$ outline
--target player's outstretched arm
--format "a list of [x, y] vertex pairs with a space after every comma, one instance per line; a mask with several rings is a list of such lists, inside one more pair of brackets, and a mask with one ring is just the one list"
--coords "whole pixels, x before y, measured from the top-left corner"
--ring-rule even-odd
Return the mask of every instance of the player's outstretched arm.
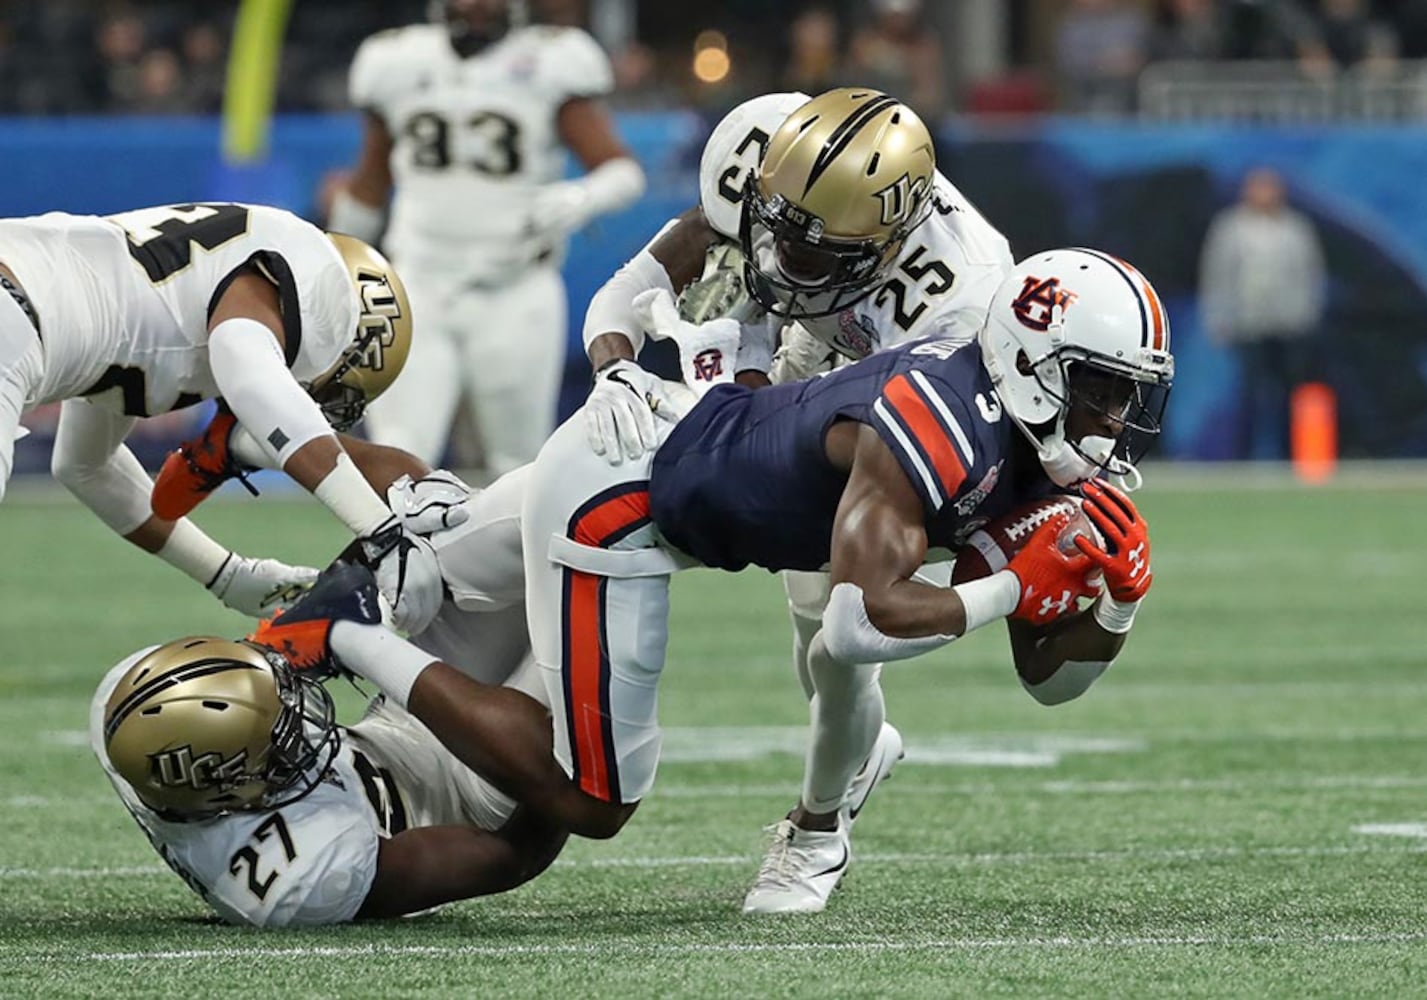
[[507, 891], [520, 885], [544, 871], [558, 854], [568, 836], [565, 832], [526, 808], [521, 806], [500, 831], [490, 832], [467, 826], [445, 826], [411, 829], [379, 842], [375, 879], [357, 916], [358, 920], [395, 917], [458, 900]]
[[77, 399], [63, 402], [51, 464], [53, 475], [114, 531], [138, 547], [153, 554], [186, 573], [235, 611], [257, 617], [287, 606], [317, 577], [316, 569], [288, 565], [272, 559], [252, 559], [239, 555], [220, 545], [188, 519], [167, 520], [152, 513], [149, 502], [153, 483], [123, 441], [136, 420]]
[[231, 281], [213, 309], [209, 323], [209, 365], [222, 396], [239, 421], [270, 454], [270, 464], [281, 469], [320, 500], [360, 540], [365, 560], [377, 568], [379, 584], [395, 609], [398, 626], [419, 632], [439, 610], [443, 589], [435, 554], [428, 542], [403, 530], [381, 497], [362, 476], [318, 407], [289, 371], [284, 354], [284, 330], [276, 287], [258, 273], [241, 273]]
[[833, 657], [847, 662], [866, 663], [906, 658], [937, 648], [984, 624], [1014, 612], [1019, 598], [1019, 581], [1008, 571], [950, 588], [930, 586], [911, 579], [927, 555], [924, 505], [892, 453], [871, 427], [849, 423], [835, 427], [829, 436], [829, 456], [835, 464], [850, 469], [834, 523], [831, 554], [832, 597], [823, 618], [823, 639]]

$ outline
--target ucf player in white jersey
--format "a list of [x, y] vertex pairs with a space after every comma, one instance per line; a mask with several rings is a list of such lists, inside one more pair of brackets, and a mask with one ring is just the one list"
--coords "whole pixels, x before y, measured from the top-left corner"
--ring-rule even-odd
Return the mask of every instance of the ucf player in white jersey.
[[[935, 168], [934, 149], [927, 127], [904, 104], [876, 91], [852, 88], [819, 95], [773, 94], [751, 100], [730, 113], [713, 132], [700, 163], [700, 206], [673, 221], [596, 294], [586, 318], [584, 342], [598, 374], [586, 410], [592, 446], [615, 464], [654, 447], [656, 417], [678, 413], [678, 404], [632, 361], [648, 333], [677, 341], [685, 379], [697, 392], [722, 377], [754, 385], [793, 380], [922, 336], [968, 343], [983, 325], [992, 294], [1013, 265], [1008, 243]], [[851, 735], [885, 718], [877, 665], [817, 665], [808, 657], [831, 591], [826, 573], [785, 572], [797, 675], [812, 706], [811, 746], [800, 804], [778, 830], [759, 877], [744, 902], [747, 913], [821, 910], [838, 877], [810, 877], [836, 868], [849, 825], [873, 788], [903, 753], [901, 735], [886, 722], [851, 788], [845, 784]], [[926, 582], [947, 583], [945, 566], [923, 569]], [[680, 315], [659, 302], [680, 295]]]
[[317, 575], [312, 569], [241, 557], [214, 541], [179, 512], [163, 516], [152, 507], [150, 479], [123, 441], [138, 419], [220, 397], [251, 432], [253, 448], [315, 495], [360, 538], [363, 556], [379, 566], [386, 595], [409, 626], [424, 623], [440, 604], [440, 578], [427, 542], [407, 536], [349, 459], [328, 422], [351, 420], [396, 377], [411, 339], [410, 310], [400, 280], [381, 256], [358, 240], [326, 234], [289, 213], [269, 207], [218, 203], [163, 206], [100, 218], [54, 214], [0, 221], [0, 413], [0, 489], [8, 475], [20, 412], [41, 403], [63, 401], [52, 461], [53, 474], [117, 533], [182, 570], [236, 610], [257, 616], [290, 599]]
[[[563, 846], [565, 831], [509, 797], [481, 772], [503, 773], [487, 741], [492, 731], [543, 750], [550, 782], [565, 780], [550, 754], [550, 721], [542, 703], [543, 687], [528, 664], [523, 609], [509, 615], [446, 613], [448, 618], [467, 618], [465, 656], [477, 655], [476, 673], [497, 688], [483, 685], [445, 664], [439, 635], [422, 651], [380, 628], [376, 587], [370, 570], [338, 564], [287, 616], [286, 633], [266, 627], [245, 641], [192, 636], [140, 651], [110, 670], [90, 704], [90, 744], [123, 803], [167, 864], [226, 921], [271, 927], [324, 924], [418, 912], [446, 902], [511, 889], [544, 870]], [[302, 659], [287, 636], [317, 620], [322, 637], [303, 639], [327, 661], [326, 635], [354, 661], [422, 671], [424, 679], [372, 701], [361, 721], [347, 728], [335, 724], [332, 702], [317, 680], [331, 669]]]
[[[530, 461], [553, 428], [558, 390], [564, 363], [568, 310], [559, 270], [568, 236], [593, 218], [633, 203], [645, 188], [643, 172], [622, 143], [600, 101], [614, 87], [610, 62], [590, 35], [576, 28], [522, 25], [519, 4], [504, 0], [448, 0], [434, 4], [438, 21], [387, 31], [368, 39], [359, 50], [349, 76], [352, 103], [365, 112], [365, 141], [349, 185], [335, 198], [329, 226], [374, 243], [381, 233], [388, 196], [393, 193], [384, 244], [405, 277], [423, 326], [400, 383], [370, 411], [368, 426], [373, 439], [405, 450], [434, 465], [441, 459], [458, 402], [464, 393], [477, 416], [488, 470], [496, 476]], [[562, 181], [567, 148], [588, 172], [577, 180]]]

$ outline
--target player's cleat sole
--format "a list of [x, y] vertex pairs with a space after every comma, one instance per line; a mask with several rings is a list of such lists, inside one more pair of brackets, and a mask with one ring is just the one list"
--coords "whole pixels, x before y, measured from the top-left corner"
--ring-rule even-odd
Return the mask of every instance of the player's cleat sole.
[[249, 642], [277, 653], [294, 669], [319, 679], [340, 674], [343, 669], [333, 656], [330, 647], [330, 634], [335, 621], [350, 621], [360, 624], [381, 624], [381, 613], [378, 589], [372, 571], [364, 566], [346, 563], [335, 563], [321, 574], [305, 597], [290, 609], [262, 622], [248, 638]]
[[771, 827], [772, 839], [754, 885], [745, 897], [742, 909], [745, 914], [820, 913], [849, 866], [851, 858], [850, 840], [845, 826], [829, 832], [803, 830], [787, 818]]
[[230, 436], [237, 425], [236, 416], [222, 408], [198, 437], [184, 442], [167, 456], [154, 483], [151, 502], [152, 511], [161, 518], [174, 521], [184, 517], [227, 481], [237, 478], [255, 496], [258, 491], [247, 481], [246, 470], [234, 458], [229, 449]]
[[900, 733], [893, 725], [884, 722], [873, 748], [862, 767], [854, 777], [846, 800], [841, 812], [843, 826], [850, 830], [876, 787], [888, 778], [896, 764], [905, 757], [904, 743]]

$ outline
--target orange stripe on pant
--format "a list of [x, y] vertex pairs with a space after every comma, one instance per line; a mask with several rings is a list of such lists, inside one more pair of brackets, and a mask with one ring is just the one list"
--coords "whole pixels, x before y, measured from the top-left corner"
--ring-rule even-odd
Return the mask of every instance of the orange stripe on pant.
[[[567, 718], [576, 780], [583, 791], [604, 801], [619, 801], [618, 763], [614, 748], [609, 698], [610, 666], [606, 626], [606, 578], [566, 568], [564, 572], [563, 669]], [[569, 525], [569, 537], [583, 545], [608, 547], [649, 520], [649, 497], [647, 483], [634, 483], [613, 495], [601, 494], [576, 512]]]

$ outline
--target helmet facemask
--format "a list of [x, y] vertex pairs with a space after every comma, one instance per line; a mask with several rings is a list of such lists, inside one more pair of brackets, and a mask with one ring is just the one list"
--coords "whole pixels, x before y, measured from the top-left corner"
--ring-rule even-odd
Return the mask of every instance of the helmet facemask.
[[[1029, 426], [1012, 411], [1011, 418], [1035, 446], [1049, 477], [1061, 487], [1072, 487], [1105, 473], [1120, 477], [1130, 489], [1139, 487], [1138, 465], [1160, 433], [1172, 381], [1172, 361], [1167, 352], [1142, 349], [1143, 357], [1130, 364], [1065, 344], [1036, 359], [1018, 358], [1019, 373], [1033, 378], [1046, 398], [1058, 408], [1054, 420]], [[1114, 433], [1113, 437], [1092, 432], [1108, 422]]]
[[745, 260], [744, 278], [750, 294], [770, 314], [789, 319], [809, 319], [835, 314], [860, 302], [881, 285], [911, 231], [927, 219], [931, 209], [930, 198], [884, 241], [874, 237], [851, 239], [826, 235], [824, 220], [807, 213], [781, 195], [765, 198], [755, 175], [751, 173], [745, 187], [739, 233]]
[[274, 662], [275, 654], [266, 654], [272, 664], [282, 708], [272, 730], [272, 746], [263, 775], [269, 789], [262, 799], [263, 808], [274, 808], [297, 801], [314, 790], [328, 772], [340, 746], [340, 733], [335, 720], [335, 709], [329, 694], [321, 684], [292, 670], [284, 662]]

